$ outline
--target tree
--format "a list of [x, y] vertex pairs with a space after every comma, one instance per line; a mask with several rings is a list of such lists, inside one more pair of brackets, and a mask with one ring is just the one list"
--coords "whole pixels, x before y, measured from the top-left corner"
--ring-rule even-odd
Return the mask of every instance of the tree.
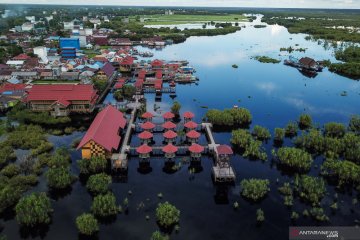
[[270, 191], [269, 184], [270, 184], [269, 180], [265, 179], [257, 179], [251, 178], [253, 179], [244, 179], [240, 182], [241, 190], [242, 188], [241, 195], [248, 199], [255, 201], [257, 201], [265, 197], [268, 192]]
[[349, 128], [349, 130], [357, 134], [360, 134], [360, 116], [358, 115], [353, 115], [350, 120], [348, 128]]
[[92, 214], [86, 213], [84, 213], [82, 214], [76, 218], [76, 225], [78, 229], [78, 231], [82, 234], [90, 236], [99, 231], [99, 225], [97, 220]]
[[19, 224], [29, 226], [31, 227], [40, 224], [49, 224], [51, 220], [51, 213], [53, 210], [51, 206], [50, 199], [45, 195], [47, 194], [43, 193], [33, 193], [29, 195], [22, 198], [16, 206], [15, 211], [16, 209], [16, 219]]
[[291, 147], [281, 147], [283, 148], [279, 148], [275, 155], [281, 164], [293, 169], [301, 172], [304, 171], [308, 171], [310, 168], [313, 161], [313, 160], [310, 154], [305, 151], [304, 150]]
[[264, 213], [262, 209], [260, 208], [261, 209], [257, 209], [256, 213], [257, 219], [256, 217], [257, 221], [258, 222], [263, 222], [265, 219]]
[[286, 125], [285, 130], [285, 136], [287, 137], [291, 137], [289, 138], [296, 136], [297, 134], [298, 128], [296, 123], [294, 122], [290, 122]]
[[91, 175], [88, 180], [86, 186], [88, 190], [92, 193], [96, 195], [99, 194], [105, 194], [109, 189], [109, 184], [111, 184], [112, 180], [110, 176], [104, 173], [100, 173], [100, 174]]
[[305, 175], [303, 175], [300, 177], [296, 176], [295, 181], [295, 188], [298, 193], [299, 193], [300, 197], [308, 201], [314, 205], [319, 205], [320, 201], [324, 196], [326, 192], [325, 183], [323, 179], [321, 178], [313, 177]]
[[285, 130], [282, 128], [275, 128], [274, 133], [274, 142], [282, 143], [284, 139], [285, 135]]
[[91, 211], [97, 216], [102, 217], [107, 217], [115, 215], [119, 212], [120, 208], [116, 205], [116, 198], [114, 194], [112, 193], [106, 193], [108, 194], [101, 195], [97, 195], [94, 199], [91, 207]]
[[160, 231], [157, 231], [153, 232], [153, 233], [150, 240], [170, 240], [169, 236], [167, 235], [163, 235]]
[[20, 167], [16, 164], [9, 164], [4, 168], [2, 169], [0, 173], [5, 176], [10, 178], [14, 176], [19, 175], [21, 171]]
[[267, 155], [265, 151], [262, 147], [262, 142], [260, 141], [251, 139], [245, 149], [243, 156], [252, 159], [259, 159], [265, 161], [267, 160]]
[[252, 140], [252, 137], [248, 130], [240, 129], [232, 131], [231, 143], [242, 149], [246, 149], [246, 148], [251, 140]]
[[48, 182], [48, 186], [51, 188], [58, 189], [64, 189], [68, 187], [72, 184], [75, 179], [75, 176], [71, 175], [68, 168], [63, 167], [60, 167], [56, 168], [51, 168], [47, 171], [46, 176]]
[[268, 129], [260, 126], [259, 125], [255, 125], [252, 132], [252, 135], [256, 137], [255, 138], [262, 141], [265, 140], [269, 140], [267, 139], [271, 138], [271, 135]]
[[307, 129], [312, 126], [312, 119], [310, 115], [308, 114], [302, 114], [301, 116], [300, 114], [299, 121], [299, 127], [302, 129]]
[[83, 174], [91, 174], [103, 172], [105, 171], [107, 164], [107, 162], [105, 158], [101, 157], [93, 157], [89, 159], [84, 159], [78, 160], [78, 165], [80, 169], [80, 173]]
[[180, 210], [179, 210], [174, 206], [167, 202], [163, 203], [159, 203], [157, 208], [156, 209], [156, 217], [158, 222], [160, 226], [167, 227], [165, 228], [170, 227], [179, 222], [180, 214]]
[[179, 113], [181, 108], [181, 104], [179, 102], [175, 101], [174, 102], [171, 108], [171, 112], [176, 116], [179, 116]]
[[345, 126], [343, 124], [334, 122], [329, 122], [331, 123], [326, 123], [324, 127], [325, 129], [325, 135], [329, 137], [338, 138], [342, 138], [345, 134]]

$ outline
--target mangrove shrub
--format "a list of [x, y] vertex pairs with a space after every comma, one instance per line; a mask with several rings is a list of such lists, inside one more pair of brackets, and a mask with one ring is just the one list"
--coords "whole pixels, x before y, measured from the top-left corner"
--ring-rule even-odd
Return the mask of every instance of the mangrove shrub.
[[275, 155], [281, 164], [296, 170], [300, 171], [300, 172], [309, 170], [313, 161], [312, 156], [304, 150], [291, 147], [281, 147], [283, 148], [279, 148]]
[[269, 180], [265, 179], [255, 179], [251, 178], [253, 179], [244, 179], [240, 182], [241, 190], [242, 188], [241, 195], [248, 199], [255, 201], [257, 201], [263, 198], [270, 191], [269, 184], [270, 184]]
[[104, 173], [98, 173], [100, 174], [91, 175], [88, 180], [86, 184], [86, 188], [92, 193], [97, 195], [98, 194], [105, 194], [109, 189], [109, 185], [111, 184], [112, 180], [110, 176]]
[[170, 227], [179, 222], [180, 216], [180, 210], [179, 210], [173, 205], [167, 202], [163, 203], [159, 203], [157, 208], [156, 209], [156, 218], [160, 226], [165, 227]]
[[92, 214], [86, 213], [84, 213], [82, 214], [76, 218], [76, 224], [78, 231], [82, 234], [90, 236], [99, 231], [99, 225], [97, 220]]

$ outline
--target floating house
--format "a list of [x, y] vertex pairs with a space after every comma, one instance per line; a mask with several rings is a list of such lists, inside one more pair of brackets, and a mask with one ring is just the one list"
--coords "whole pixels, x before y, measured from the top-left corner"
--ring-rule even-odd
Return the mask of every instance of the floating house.
[[71, 113], [91, 113], [95, 109], [95, 105], [98, 98], [97, 92], [92, 85], [77, 85], [71, 84], [55, 85], [51, 85], [48, 84], [44, 85], [35, 85], [27, 91], [27, 95], [24, 99], [29, 109], [33, 111], [42, 112], [50, 112], [51, 115], [56, 117], [59, 116], [67, 116]]
[[186, 134], [187, 141], [192, 143], [197, 142], [201, 135], [200, 133], [194, 130], [192, 130], [187, 133]]
[[150, 158], [150, 153], [152, 152], [152, 148], [146, 144], [144, 144], [142, 145], [137, 148], [136, 147], [136, 152], [138, 153], [140, 158], [144, 160]]
[[198, 124], [192, 121], [189, 121], [185, 123], [184, 126], [187, 131], [189, 130], [193, 130], [197, 128]]
[[174, 114], [170, 112], [165, 112], [167, 113], [163, 114], [163, 117], [165, 121], [167, 121], [171, 120], [176, 116]]
[[170, 143], [168, 142], [172, 142], [176, 141], [176, 139], [178, 135], [177, 133], [171, 130], [166, 131], [164, 134], [163, 132], [164, 141]]
[[153, 114], [149, 112], [144, 112], [146, 113], [143, 113], [141, 117], [144, 119], [146, 120], [144, 121], [152, 121], [153, 115]]
[[81, 149], [83, 159], [89, 159], [92, 157], [99, 157], [110, 158], [113, 151], [117, 150], [119, 146], [121, 138], [120, 135], [121, 131], [125, 128], [127, 122], [122, 113], [112, 106], [110, 105], [104, 109], [100, 112], [99, 112], [88, 130], [78, 146], [77, 149]]
[[194, 113], [187, 111], [189, 112], [186, 112], [183, 114], [184, 122], [186, 122], [190, 121], [195, 117]]
[[200, 160], [201, 156], [201, 154], [204, 150], [204, 147], [198, 144], [194, 143], [188, 148], [188, 149], [193, 160]]
[[149, 131], [151, 131], [149, 132], [153, 131], [154, 127], [155, 129], [155, 124], [149, 121], [148, 121], [144, 123], [139, 126], [144, 130]]
[[166, 130], [174, 130], [176, 128], [176, 124], [175, 124], [172, 122], [168, 121], [164, 123], [163, 122], [162, 127]]
[[176, 155], [177, 150], [178, 152], [178, 147], [175, 146], [171, 143], [169, 143], [169, 144], [163, 147], [162, 146], [162, 150], [164, 153], [166, 158], [171, 159], [173, 159]]
[[142, 131], [144, 132], [141, 132], [138, 136], [142, 143], [146, 143], [147, 144], [151, 142], [153, 138], [153, 134], [151, 132], [147, 131]]

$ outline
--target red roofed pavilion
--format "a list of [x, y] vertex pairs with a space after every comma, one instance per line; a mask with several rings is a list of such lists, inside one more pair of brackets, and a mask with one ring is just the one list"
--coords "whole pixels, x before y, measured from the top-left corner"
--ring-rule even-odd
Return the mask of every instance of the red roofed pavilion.
[[183, 115], [185, 121], [190, 120], [193, 118], [194, 118], [195, 114], [194, 116], [194, 113], [187, 111], [189, 112], [185, 112]]
[[144, 143], [147, 143], [151, 141], [153, 137], [153, 134], [151, 132], [147, 131], [145, 131], [141, 132], [138, 136], [140, 140], [141, 139]]
[[194, 143], [187, 149], [190, 151], [190, 154], [193, 159], [199, 160], [200, 156], [201, 158], [201, 154], [204, 150], [204, 147], [198, 144]]
[[153, 114], [149, 112], [144, 112], [146, 113], [143, 113], [141, 117], [143, 118], [151, 121], [151, 119], [155, 116]]
[[139, 155], [139, 157], [145, 159], [150, 157], [150, 153], [152, 152], [152, 148], [146, 144], [144, 144], [142, 145], [137, 148], [136, 147], [136, 151]]
[[155, 128], [155, 124], [151, 123], [153, 122], [148, 121], [140, 125], [142, 129], [146, 130], [151, 131]]
[[175, 157], [175, 153], [178, 151], [178, 147], [175, 146], [171, 143], [169, 143], [169, 144], [163, 147], [162, 150], [165, 154], [165, 157], [171, 159], [169, 158], [173, 158]]
[[187, 133], [186, 134], [187, 140], [190, 142], [196, 142], [199, 138], [201, 135], [200, 133], [194, 130], [192, 130]]
[[165, 112], [167, 113], [163, 114], [163, 118], [166, 120], [169, 120], [174, 118], [176, 116], [174, 114], [170, 112]]
[[172, 123], [174, 122], [166, 121], [168, 122], [163, 123], [162, 126], [164, 129], [169, 129], [167, 130], [171, 129], [175, 129], [176, 128], [176, 124]]
[[82, 148], [82, 158], [87, 159], [94, 157], [109, 157], [113, 150], [117, 149], [119, 145], [121, 137], [118, 134], [120, 129], [124, 129], [126, 125], [126, 120], [123, 116], [123, 114], [115, 108], [110, 105], [98, 113], [85, 135], [82, 139], [77, 148], [78, 149]]
[[189, 121], [185, 123], [184, 126], [185, 128], [190, 129], [196, 129], [198, 125], [198, 124], [192, 121]]
[[163, 134], [163, 136], [166, 142], [171, 142], [175, 140], [178, 135], [177, 133], [171, 130], [167, 131]]
[[217, 151], [220, 162], [228, 162], [230, 158], [230, 155], [234, 154], [233, 153], [233, 151], [231, 147], [227, 145], [221, 145], [217, 146]]

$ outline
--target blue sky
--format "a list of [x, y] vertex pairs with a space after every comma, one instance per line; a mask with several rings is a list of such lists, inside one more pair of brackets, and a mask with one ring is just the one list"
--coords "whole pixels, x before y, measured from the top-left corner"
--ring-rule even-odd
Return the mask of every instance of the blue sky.
[[38, 4], [64, 4], [69, 5], [74, 4], [81, 5], [79, 4], [90, 5], [118, 5], [147, 6], [202, 6], [225, 7], [265, 7], [300, 8], [339, 8], [360, 9], [360, 0], [75, 0], [77, 1], [71, 0], [0, 0], [0, 3], [22, 3], [27, 4], [31, 3]]

